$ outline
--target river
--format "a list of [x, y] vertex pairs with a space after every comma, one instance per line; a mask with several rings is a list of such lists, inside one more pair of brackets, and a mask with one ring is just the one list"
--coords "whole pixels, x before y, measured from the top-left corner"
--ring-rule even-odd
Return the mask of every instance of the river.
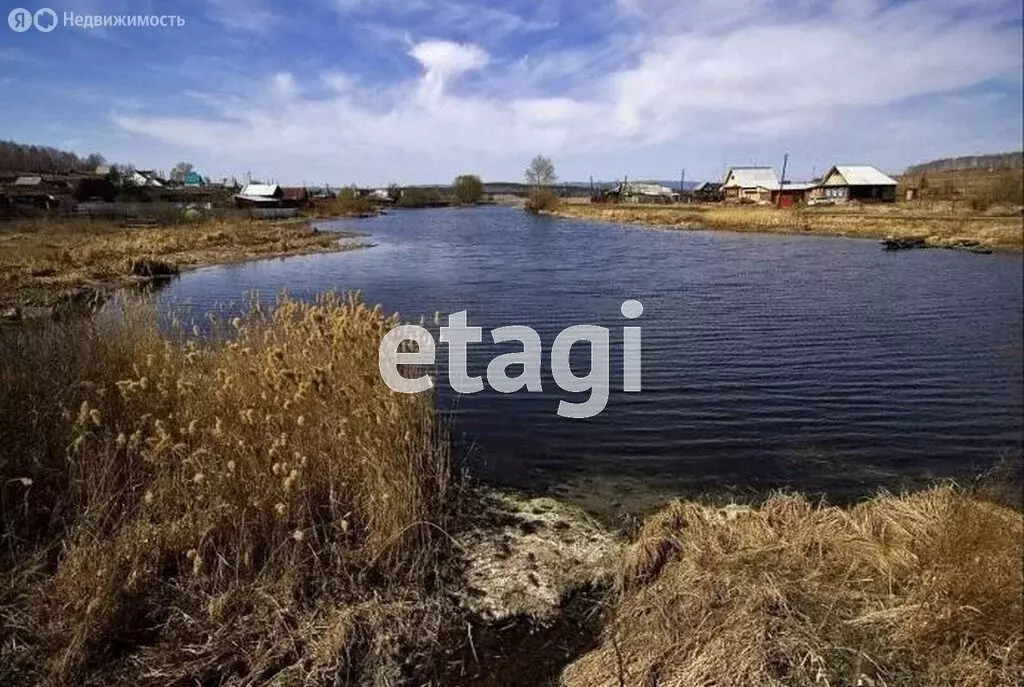
[[[701, 231], [674, 231], [538, 217], [505, 206], [396, 212], [375, 218], [321, 223], [322, 228], [366, 232], [371, 249], [208, 268], [185, 274], [158, 294], [163, 308], [189, 306], [197, 311], [242, 300], [253, 289], [268, 297], [284, 289], [301, 298], [329, 289], [360, 290], [366, 299], [413, 322], [466, 309], [470, 325], [488, 328], [528, 324], [540, 333], [546, 357], [557, 331], [574, 324], [596, 324], [611, 330], [611, 396], [603, 413], [584, 421], [557, 416], [558, 400], [583, 400], [554, 387], [546, 368], [543, 393], [442, 394], [472, 473], [497, 484], [560, 491], [584, 484], [593, 498], [640, 503], [658, 493], [755, 492], [787, 486], [840, 500], [939, 477], [971, 475], [1005, 453], [1020, 454], [1022, 441], [1022, 264], [1020, 255], [983, 255], [941, 250], [886, 252], [873, 240]], [[625, 325], [642, 326], [643, 391], [622, 392], [621, 341]], [[492, 357], [510, 348], [471, 344], [471, 371], [481, 371]], [[642, 301], [643, 316], [628, 322], [619, 312], [624, 299]], [[585, 374], [589, 358], [576, 346], [572, 369]]]

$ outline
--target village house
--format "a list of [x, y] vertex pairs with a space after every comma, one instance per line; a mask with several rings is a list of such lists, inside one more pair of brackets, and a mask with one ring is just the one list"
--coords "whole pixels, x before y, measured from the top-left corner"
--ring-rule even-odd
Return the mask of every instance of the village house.
[[724, 198], [724, 193], [722, 189], [723, 184], [720, 182], [702, 182], [692, 190], [690, 197], [694, 202], [702, 203], [721, 202]]
[[246, 184], [234, 198], [237, 207], [254, 207], [275, 208], [282, 207], [283, 192], [280, 186], [273, 184]]
[[617, 202], [635, 204], [665, 204], [674, 202], [679, 199], [679, 194], [666, 186], [650, 183], [644, 183], [624, 182], [602, 192], [600, 196], [599, 202]]
[[41, 210], [53, 210], [72, 202], [66, 188], [54, 183], [40, 175], [18, 175], [14, 181], [3, 189], [3, 194], [5, 198], [4, 204], [8, 206], [18, 206], [24, 208], [35, 208]]
[[768, 204], [772, 202], [773, 193], [779, 191], [779, 181], [772, 167], [734, 167], [729, 169], [723, 182], [721, 189], [727, 202]]
[[861, 202], [895, 202], [896, 196], [897, 182], [874, 167], [870, 166], [833, 166], [822, 178], [820, 184], [809, 192], [809, 204], [839, 204], [852, 201]]
[[204, 178], [196, 171], [192, 170], [185, 174], [183, 178], [183, 185], [187, 187], [202, 187], [206, 185]]
[[16, 176], [12, 182], [3, 185], [2, 191], [8, 205], [30, 207], [46, 210], [64, 209], [71, 210], [78, 202], [97, 201], [112, 202], [117, 194], [117, 188], [105, 177], [89, 172], [76, 172], [64, 174], [24, 174]]

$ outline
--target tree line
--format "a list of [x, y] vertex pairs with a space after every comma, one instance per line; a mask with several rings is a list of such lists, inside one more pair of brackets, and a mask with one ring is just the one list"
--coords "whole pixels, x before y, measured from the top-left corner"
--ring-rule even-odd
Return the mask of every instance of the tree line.
[[27, 172], [45, 174], [54, 174], [93, 169], [106, 163], [105, 158], [96, 152], [83, 157], [74, 152], [59, 149], [52, 147], [19, 143], [3, 139], [0, 143], [0, 173], [14, 173]]

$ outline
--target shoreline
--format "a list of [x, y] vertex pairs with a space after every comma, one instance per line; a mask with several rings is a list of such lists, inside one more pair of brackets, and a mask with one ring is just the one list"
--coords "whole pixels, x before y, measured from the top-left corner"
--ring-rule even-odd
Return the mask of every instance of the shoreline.
[[365, 234], [349, 231], [322, 231], [313, 224], [340, 218], [295, 219], [259, 224], [233, 222], [137, 229], [71, 226], [70, 230], [56, 226], [34, 231], [6, 231], [0, 226], [0, 248], [9, 252], [6, 261], [0, 261], [0, 324], [53, 317], [67, 310], [87, 306], [119, 289], [152, 285], [200, 268], [352, 250], [372, 246], [359, 240]]
[[556, 209], [542, 214], [561, 219], [577, 219], [648, 226], [677, 230], [729, 230], [734, 232], [919, 241], [922, 248], [942, 248], [1020, 254], [1024, 249], [1024, 217], [1017, 215], [956, 214], [903, 208], [899, 206], [869, 206], [853, 209], [778, 209], [771, 207], [708, 205], [670, 206], [648, 205], [617, 205], [562, 204]]

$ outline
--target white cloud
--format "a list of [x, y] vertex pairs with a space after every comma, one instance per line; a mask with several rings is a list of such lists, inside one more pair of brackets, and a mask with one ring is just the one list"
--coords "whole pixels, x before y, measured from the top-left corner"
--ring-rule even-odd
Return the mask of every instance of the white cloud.
[[443, 97], [446, 86], [462, 73], [482, 68], [489, 63], [489, 55], [477, 46], [446, 41], [430, 40], [413, 45], [409, 51], [409, 55], [418, 61], [424, 69], [420, 92], [423, 98], [429, 102], [439, 102]]
[[954, 22], [930, 3], [912, 2], [887, 11], [872, 3], [849, 2], [826, 6], [815, 0], [797, 0], [805, 20], [788, 11], [780, 22], [769, 21], [776, 6], [766, 0], [738, 0], [733, 10], [714, 12], [719, 3], [697, 0], [680, 11], [676, 2], [633, 0], [627, 13], [644, 18], [631, 32], [615, 33], [593, 49], [551, 49], [539, 55], [493, 55], [478, 45], [430, 39], [407, 46], [407, 53], [421, 68], [416, 79], [374, 86], [340, 69], [319, 75], [319, 86], [327, 86], [328, 98], [306, 96], [303, 82], [290, 73], [271, 74], [259, 88], [239, 84], [247, 95], [203, 97], [215, 113], [201, 117], [115, 116], [115, 121], [126, 130], [153, 136], [172, 145], [208, 151], [218, 161], [254, 160], [271, 167], [278, 178], [302, 179], [308, 170], [375, 182], [445, 178], [469, 165], [490, 164], [506, 170], [537, 151], [563, 156], [598, 155], [686, 142], [705, 147], [848, 136], [859, 127], [883, 129], [887, 110], [920, 97], [935, 97], [998, 79], [1019, 91], [1021, 63], [1019, 36], [999, 13], [969, 13]]
[[254, 33], [263, 33], [270, 29], [280, 19], [264, 5], [263, 0], [207, 0], [209, 14], [212, 19], [229, 29], [236, 31]]

